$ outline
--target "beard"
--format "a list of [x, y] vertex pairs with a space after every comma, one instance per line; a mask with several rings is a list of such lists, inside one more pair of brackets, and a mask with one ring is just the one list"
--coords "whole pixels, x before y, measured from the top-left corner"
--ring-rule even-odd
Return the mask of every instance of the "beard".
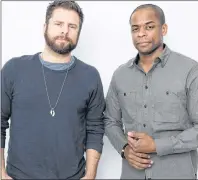
[[[69, 54], [70, 52], [76, 48], [78, 40], [78, 37], [76, 43], [73, 43], [73, 42], [70, 38], [62, 36], [57, 36], [53, 38], [50, 38], [49, 34], [48, 33], [48, 28], [46, 28], [46, 30], [44, 34], [45, 41], [49, 48], [56, 53], [63, 55]], [[56, 44], [56, 41], [57, 39], [61, 39], [66, 41], [58, 44]], [[65, 43], [68, 42], [68, 43], [66, 46]], [[79, 35], [78, 36], [79, 38]]]

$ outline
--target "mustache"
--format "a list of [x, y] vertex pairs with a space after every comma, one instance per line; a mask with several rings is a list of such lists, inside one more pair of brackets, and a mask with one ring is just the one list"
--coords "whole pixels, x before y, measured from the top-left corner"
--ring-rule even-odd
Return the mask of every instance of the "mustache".
[[55, 40], [59, 39], [64, 40], [66, 40], [70, 42], [72, 41], [69, 37], [65, 36], [59, 36], [55, 37]]

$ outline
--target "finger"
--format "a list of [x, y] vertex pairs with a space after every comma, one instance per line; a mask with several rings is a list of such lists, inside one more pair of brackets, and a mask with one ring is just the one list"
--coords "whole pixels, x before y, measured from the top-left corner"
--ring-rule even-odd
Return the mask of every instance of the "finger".
[[136, 166], [141, 169], [144, 169], [150, 167], [152, 166], [149, 164], [145, 164], [138, 162], [133, 159], [130, 159], [130, 163]]
[[137, 162], [137, 163], [144, 164], [148, 164], [146, 165], [153, 164], [153, 161], [151, 159], [147, 159], [141, 158], [137, 156], [135, 156], [133, 160]]
[[151, 160], [149, 155], [147, 154], [141, 153], [137, 153], [135, 152], [131, 149], [129, 149], [129, 158], [130, 158], [140, 163], [145, 164], [153, 164], [153, 161]]
[[132, 144], [131, 141], [128, 141], [129, 146], [130, 150], [130, 151], [134, 151], [134, 149], [136, 149], [133, 142]]
[[134, 145], [130, 142], [128, 140], [128, 143], [130, 147], [130, 148], [135, 149]]
[[135, 139], [128, 136], [128, 142], [131, 146], [135, 147], [136, 145], [135, 144], [137, 143], [137, 139], [136, 141]]
[[150, 159], [150, 156], [147, 154], [143, 153], [139, 153], [133, 152], [135, 156], [140, 157], [138, 158]]
[[128, 136], [132, 138], [135, 138], [135, 136], [137, 132], [133, 131], [129, 132], [128, 131]]
[[133, 132], [128, 132], [128, 136], [132, 137], [130, 138], [140, 139], [144, 137], [145, 135], [145, 133], [141, 133], [132, 131]]
[[138, 162], [134, 161], [134, 164], [140, 168], [144, 168], [143, 169], [151, 167], [151, 164], [145, 164]]
[[[132, 161], [136, 161], [138, 163], [145, 164], [150, 165], [148, 164], [153, 164], [153, 161], [151, 159], [147, 159], [141, 158], [136, 155], [137, 153], [133, 152], [132, 148], [131, 150], [130, 148], [129, 151], [128, 157], [129, 161], [132, 160]], [[140, 154], [141, 154], [143, 153], [138, 153]]]
[[132, 141], [128, 141], [129, 147], [135, 152], [141, 152], [139, 148], [141, 147], [138, 145], [136, 140]]
[[146, 168], [140, 168], [137, 166], [133, 164], [130, 165], [132, 166], [136, 169], [140, 170], [144, 170]]
[[135, 163], [132, 159], [130, 162], [129, 160], [129, 164], [133, 167], [139, 170], [142, 170], [146, 168], [140, 167], [137, 165], [136, 166], [136, 161]]
[[134, 152], [138, 152], [138, 150], [135, 146], [135, 145], [130, 142], [128, 142], [129, 146]]

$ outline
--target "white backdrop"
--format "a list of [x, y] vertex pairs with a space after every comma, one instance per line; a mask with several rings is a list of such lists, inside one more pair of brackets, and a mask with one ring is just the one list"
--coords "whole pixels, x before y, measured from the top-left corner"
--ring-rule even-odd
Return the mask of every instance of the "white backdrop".
[[[121, 64], [127, 61], [137, 53], [133, 46], [130, 33], [129, 18], [131, 13], [138, 5], [146, 3], [152, 3], [158, 5], [165, 11], [166, 21], [169, 27], [167, 36], [165, 37], [165, 41], [172, 50], [182, 53], [198, 61], [198, 44], [197, 46], [198, 38], [198, 2], [170, 1], [165, 1], [161, 2], [155, 1], [123, 1], [125, 2], [117, 1], [98, 1], [92, 2], [80, 1], [79, 4], [82, 8], [85, 15], [85, 19], [78, 46], [73, 54], [83, 61], [96, 67], [100, 73], [104, 88], [105, 95], [106, 95], [113, 71]], [[27, 1], [29, 2], [21, 1], [17, 2], [13, 1], [2, 1], [2, 65], [12, 57], [20, 56], [26, 54], [32, 54], [43, 50], [44, 45], [43, 30], [46, 8], [49, 2], [47, 1]], [[102, 157], [99, 165], [97, 178], [119, 178], [121, 171], [121, 159], [117, 152], [113, 148], [106, 137], [104, 137], [104, 147]]]

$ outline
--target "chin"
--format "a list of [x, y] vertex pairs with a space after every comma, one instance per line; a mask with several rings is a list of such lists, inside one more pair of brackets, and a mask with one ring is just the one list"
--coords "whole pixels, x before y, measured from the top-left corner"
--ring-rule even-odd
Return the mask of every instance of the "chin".
[[138, 51], [142, 53], [147, 53], [151, 51], [150, 49], [146, 48], [139, 48]]
[[141, 51], [140, 49], [139, 53], [143, 55], [148, 55], [152, 54], [152, 51]]

